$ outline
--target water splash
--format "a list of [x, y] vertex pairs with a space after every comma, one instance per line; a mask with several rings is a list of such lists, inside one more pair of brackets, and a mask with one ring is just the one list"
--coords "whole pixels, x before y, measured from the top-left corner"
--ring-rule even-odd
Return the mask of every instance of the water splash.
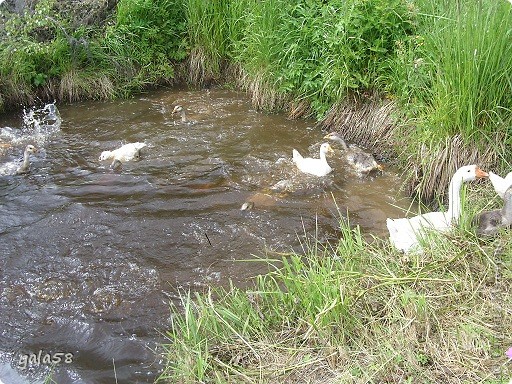
[[51, 135], [59, 131], [62, 121], [58, 108], [54, 102], [46, 105], [41, 108], [32, 107], [28, 109], [23, 108], [22, 125], [19, 129], [8, 127], [0, 128], [0, 140], [4, 145], [15, 146], [28, 143], [32, 143], [43, 146]]
[[37, 143], [41, 145], [44, 144], [49, 136], [59, 131], [62, 121], [60, 114], [54, 102], [54, 103], [47, 104], [42, 108], [38, 109], [32, 108], [27, 111], [24, 109], [22, 132], [30, 137], [31, 136], [35, 139]]

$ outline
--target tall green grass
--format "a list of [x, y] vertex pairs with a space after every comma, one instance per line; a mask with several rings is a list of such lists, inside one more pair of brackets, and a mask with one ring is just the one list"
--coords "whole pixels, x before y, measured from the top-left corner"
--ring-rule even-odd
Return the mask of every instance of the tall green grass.
[[117, 5], [115, 24], [106, 28], [104, 40], [106, 49], [109, 59], [113, 60], [122, 76], [120, 86], [124, 88], [140, 90], [148, 86], [168, 82], [175, 76], [174, 63], [186, 58], [186, 47], [184, 43], [184, 35], [186, 28], [184, 9], [182, 0], [120, 0]]
[[[375, 86], [388, 70], [389, 66], [384, 65], [395, 53], [395, 43], [413, 31], [412, 15], [405, 1], [361, 0], [320, 2], [313, 0], [292, 1], [282, 0], [228, 0], [216, 2], [205, 2], [189, 0], [186, 5], [189, 37], [192, 53], [200, 52], [203, 62], [194, 61], [196, 67], [211, 68], [210, 72], [217, 73], [223, 59], [227, 58], [241, 66], [243, 74], [247, 74], [256, 84], [250, 88], [256, 94], [259, 90], [263, 96], [270, 91], [308, 102], [318, 118], [335, 102], [354, 90], [365, 90]], [[275, 107], [269, 103], [269, 110]]]
[[499, 173], [508, 171], [512, 162], [512, 157], [507, 148], [512, 142], [512, 77], [512, 47], [511, 43], [512, 23], [512, 7], [508, 1], [448, 2], [432, 0], [422, 0], [415, 3], [418, 35], [411, 38], [399, 51], [393, 77], [387, 83], [402, 102], [402, 109], [409, 111], [408, 120], [401, 123], [400, 136], [407, 139], [398, 152], [402, 162], [415, 165], [405, 172], [409, 189], [426, 201], [431, 201], [444, 195], [447, 182], [458, 167], [465, 164], [478, 163], [489, 169]]
[[294, 2], [279, 0], [269, 0], [255, 3], [247, 16], [246, 26], [247, 30], [238, 53], [238, 59], [243, 67], [254, 76], [260, 76], [277, 91], [307, 102], [316, 116], [321, 117], [332, 104], [344, 97], [352, 90], [364, 91], [374, 86], [387, 69], [383, 63], [393, 56], [395, 43], [412, 31], [411, 15], [404, 1], [330, 1], [321, 3], [309, 0]]
[[207, 79], [219, 79], [226, 61], [230, 57], [229, 47], [230, 1], [224, 0], [207, 2], [199, 0], [186, 0], [185, 5], [188, 37], [190, 54], [189, 77], [192, 83], [199, 83], [203, 82]]
[[[393, 251], [387, 243], [376, 239], [370, 243], [364, 240], [358, 228], [351, 229], [347, 223], [342, 223], [339, 243], [324, 247], [312, 240], [305, 248], [305, 255], [289, 254], [278, 260], [268, 260], [272, 272], [257, 279], [253, 288], [245, 291], [235, 288], [191, 296], [184, 294], [181, 307], [174, 307], [172, 327], [168, 334], [169, 342], [166, 346], [167, 367], [158, 381], [187, 383], [198, 382], [262, 382], [271, 383], [294, 382], [335, 382], [372, 383], [389, 382], [498, 383], [507, 381], [512, 372], [503, 355], [511, 342], [512, 323], [507, 320], [507, 310], [512, 303], [505, 293], [512, 280], [510, 234], [503, 234], [488, 243], [481, 243], [464, 225], [450, 235], [431, 235], [426, 238], [427, 246], [424, 253], [405, 256]], [[499, 278], [494, 274], [499, 263], [501, 272]], [[502, 244], [499, 253], [494, 252], [496, 243]]]
[[425, 15], [432, 21], [426, 35], [424, 52], [432, 66], [432, 95], [425, 118], [425, 129], [437, 136], [442, 137], [459, 134], [469, 141], [485, 140], [487, 136], [494, 138], [496, 133], [501, 131], [505, 139], [510, 143], [512, 131], [507, 128], [511, 123], [512, 93], [512, 8], [507, 1], [481, 1], [456, 3], [447, 9], [445, 15]]

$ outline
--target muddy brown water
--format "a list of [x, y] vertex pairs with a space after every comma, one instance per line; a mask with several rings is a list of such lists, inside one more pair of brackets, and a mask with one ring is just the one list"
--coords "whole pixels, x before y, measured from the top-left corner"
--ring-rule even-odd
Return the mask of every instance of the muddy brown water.
[[[35, 133], [22, 125], [19, 113], [0, 119], [6, 145], [0, 153], [1, 163], [18, 158], [29, 141], [39, 147], [39, 152], [33, 156], [30, 173], [23, 176], [0, 176], [0, 381], [7, 383], [42, 382], [51, 369], [50, 358], [59, 362], [53, 369], [53, 379], [59, 383], [145, 383], [154, 381], [162, 367], [157, 348], [170, 324], [169, 302], [178, 303], [183, 292], [228, 284], [231, 279], [240, 287], [250, 284], [252, 277], [266, 271], [264, 263], [247, 261], [274, 251], [300, 250], [305, 237], [317, 235], [321, 241], [337, 238], [340, 216], [348, 214], [352, 225], [359, 225], [366, 235], [386, 236], [385, 218], [402, 216], [411, 202], [399, 193], [400, 180], [395, 170], [386, 167], [383, 173], [361, 178], [348, 170], [339, 152], [328, 159], [335, 171], [327, 177], [319, 178], [299, 173], [291, 161], [292, 148], [317, 158], [323, 134], [313, 121], [289, 120], [283, 115], [255, 111], [244, 93], [223, 90], [197, 91], [171, 89], [155, 91], [129, 100], [110, 102], [89, 102], [57, 106], [63, 121], [58, 129]], [[114, 170], [97, 159], [101, 152], [135, 140], [147, 143], [140, 159]], [[171, 112], [175, 104], [182, 104], [196, 124], [184, 124]], [[246, 200], [254, 203], [252, 210], [240, 211]]]

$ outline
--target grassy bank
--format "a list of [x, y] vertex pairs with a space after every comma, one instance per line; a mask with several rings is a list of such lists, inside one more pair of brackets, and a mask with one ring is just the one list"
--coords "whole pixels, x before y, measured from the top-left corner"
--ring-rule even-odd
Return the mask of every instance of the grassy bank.
[[[155, 1], [139, 0], [120, 0], [113, 11], [102, 18], [100, 23], [89, 21], [88, 4], [77, 4], [74, 8], [67, 3], [53, 0], [42, 0], [37, 2], [33, 10], [28, 10], [22, 14], [14, 14], [2, 9], [2, 18], [5, 22], [0, 31], [0, 109], [32, 104], [37, 100], [77, 101], [83, 99], [109, 99], [128, 96], [151, 86], [173, 83], [176, 74], [175, 65], [186, 57], [184, 10], [180, 1], [166, 0]], [[86, 8], [85, 15], [81, 15], [82, 7]]]
[[[243, 290], [234, 288], [192, 296], [184, 294], [181, 308], [176, 308], [166, 353], [168, 366], [160, 378], [161, 382], [184, 383], [202, 382], [291, 383], [507, 383], [512, 376], [512, 363], [508, 362], [505, 352], [512, 344], [511, 298], [512, 268], [512, 236], [508, 231], [485, 241], [476, 238], [470, 227], [471, 214], [483, 207], [471, 207], [458, 230], [448, 236], [430, 236], [425, 254], [405, 256], [392, 250], [387, 242], [377, 239], [365, 241], [358, 228], [351, 229], [348, 223], [341, 222], [341, 236], [338, 244], [320, 245], [314, 239], [304, 245], [304, 254], [276, 255], [276, 260], [268, 259], [270, 274], [257, 277], [253, 289]], [[468, 201], [480, 198], [475, 191], [470, 191]]]

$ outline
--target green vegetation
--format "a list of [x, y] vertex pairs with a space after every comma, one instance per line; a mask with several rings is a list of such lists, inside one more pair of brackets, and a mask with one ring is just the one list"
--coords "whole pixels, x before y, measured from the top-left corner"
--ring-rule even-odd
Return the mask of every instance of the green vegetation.
[[[420, 36], [414, 37], [414, 42], [399, 55], [403, 61], [409, 60], [414, 66], [408, 66], [407, 82], [417, 89], [396, 86], [394, 94], [401, 95], [402, 99], [412, 101], [413, 108], [408, 117], [414, 121], [415, 130], [407, 129], [409, 147], [404, 151], [411, 156], [411, 162], [418, 166], [409, 174], [410, 184], [427, 200], [432, 200], [456, 168], [464, 162], [479, 162], [489, 167], [505, 170], [510, 168], [512, 157], [506, 147], [512, 145], [512, 71], [512, 47], [510, 40], [512, 29], [512, 7], [508, 1], [450, 2], [422, 0], [418, 19]], [[407, 109], [412, 103], [402, 103]]]
[[429, 133], [442, 137], [459, 134], [470, 140], [476, 131], [480, 135], [493, 135], [495, 127], [503, 124], [510, 125], [510, 109], [512, 98], [510, 91], [511, 79], [509, 74], [512, 69], [512, 46], [510, 42], [510, 33], [512, 29], [512, 16], [510, 4], [503, 0], [493, 6], [484, 2], [472, 2], [465, 5], [460, 5], [461, 9], [448, 8], [446, 18], [436, 19], [431, 17], [433, 26], [425, 36], [425, 54], [433, 69], [432, 78], [432, 95], [428, 98], [432, 113], [426, 116], [426, 126], [430, 129]]
[[150, 86], [171, 82], [174, 75], [174, 64], [186, 57], [184, 13], [180, 1], [166, 0], [119, 0], [116, 13], [103, 25], [76, 25], [64, 11], [59, 12], [60, 3], [54, 0], [42, 0], [37, 3], [33, 12], [26, 12], [20, 15], [1, 11], [6, 22], [4, 28], [0, 30], [0, 93], [0, 107], [22, 104], [32, 104], [38, 98], [74, 101], [86, 98], [105, 99], [129, 95]]
[[184, 36], [185, 28], [184, 13], [179, 0], [119, 0], [114, 25], [109, 25], [104, 33], [105, 55], [110, 60], [114, 59], [117, 72], [122, 79], [118, 79], [123, 88], [129, 91], [139, 91], [148, 86], [171, 82], [174, 76], [174, 64], [186, 57]]
[[[188, 0], [118, 0], [116, 8], [91, 12], [80, 3], [76, 9], [59, 0], [36, 1], [35, 11], [16, 15], [0, 9], [0, 15], [5, 23], [0, 29], [0, 110], [21, 104], [31, 104], [38, 98], [74, 101], [85, 98], [107, 99], [127, 96], [153, 86], [184, 81], [197, 85], [230, 82], [250, 91], [255, 107], [268, 110], [285, 110], [293, 117], [314, 116], [328, 128], [343, 129], [348, 139], [381, 144], [374, 151], [391, 153], [400, 165], [414, 164], [406, 174], [409, 190], [428, 202], [444, 191], [436, 180], [447, 180], [458, 164], [442, 154], [458, 150], [455, 159], [465, 159], [468, 152], [486, 166], [504, 170], [512, 161], [506, 146], [511, 144], [512, 94], [512, 47], [510, 43], [512, 8], [507, 1], [454, 2], [437, 0], [327, 0], [228, 0], [210, 1]], [[393, 107], [386, 112], [395, 116], [392, 131], [381, 137], [379, 128], [358, 126], [357, 121], [346, 122], [343, 126], [327, 124], [344, 104], [366, 100], [393, 100]], [[100, 15], [94, 23], [82, 13]]]
[[[267, 259], [272, 272], [257, 278], [253, 288], [245, 291], [234, 287], [195, 295], [185, 294], [179, 309], [175, 307], [172, 328], [168, 333], [169, 344], [165, 346], [168, 365], [159, 380], [174, 383], [210, 382], [279, 383], [316, 382], [351, 383], [506, 383], [512, 374], [512, 370], [504, 354], [511, 342], [512, 324], [509, 313], [512, 303], [508, 293], [512, 276], [512, 245], [510, 232], [481, 243], [470, 229], [471, 210], [458, 230], [448, 236], [431, 234], [424, 254], [403, 256], [380, 239], [364, 240], [358, 227], [351, 229], [348, 223], [342, 222], [339, 243], [332, 245], [320, 245], [314, 239], [304, 245], [305, 255], [291, 254], [275, 260]], [[476, 198], [474, 191], [469, 191], [470, 198]]]
[[305, 100], [310, 106], [317, 118], [321, 118], [330, 106], [342, 99], [351, 91], [356, 90], [360, 92], [375, 88], [378, 79], [387, 75], [387, 61], [395, 55], [395, 42], [405, 38], [412, 30], [412, 15], [403, 1], [384, 1], [380, 0], [362, 1], [333, 1], [321, 3], [314, 1], [292, 2], [275, 0], [266, 2], [259, 2], [247, 23], [247, 38], [242, 41], [242, 48], [238, 58], [243, 68], [256, 78], [262, 78], [264, 83], [268, 84], [278, 92], [291, 95], [298, 100]]

